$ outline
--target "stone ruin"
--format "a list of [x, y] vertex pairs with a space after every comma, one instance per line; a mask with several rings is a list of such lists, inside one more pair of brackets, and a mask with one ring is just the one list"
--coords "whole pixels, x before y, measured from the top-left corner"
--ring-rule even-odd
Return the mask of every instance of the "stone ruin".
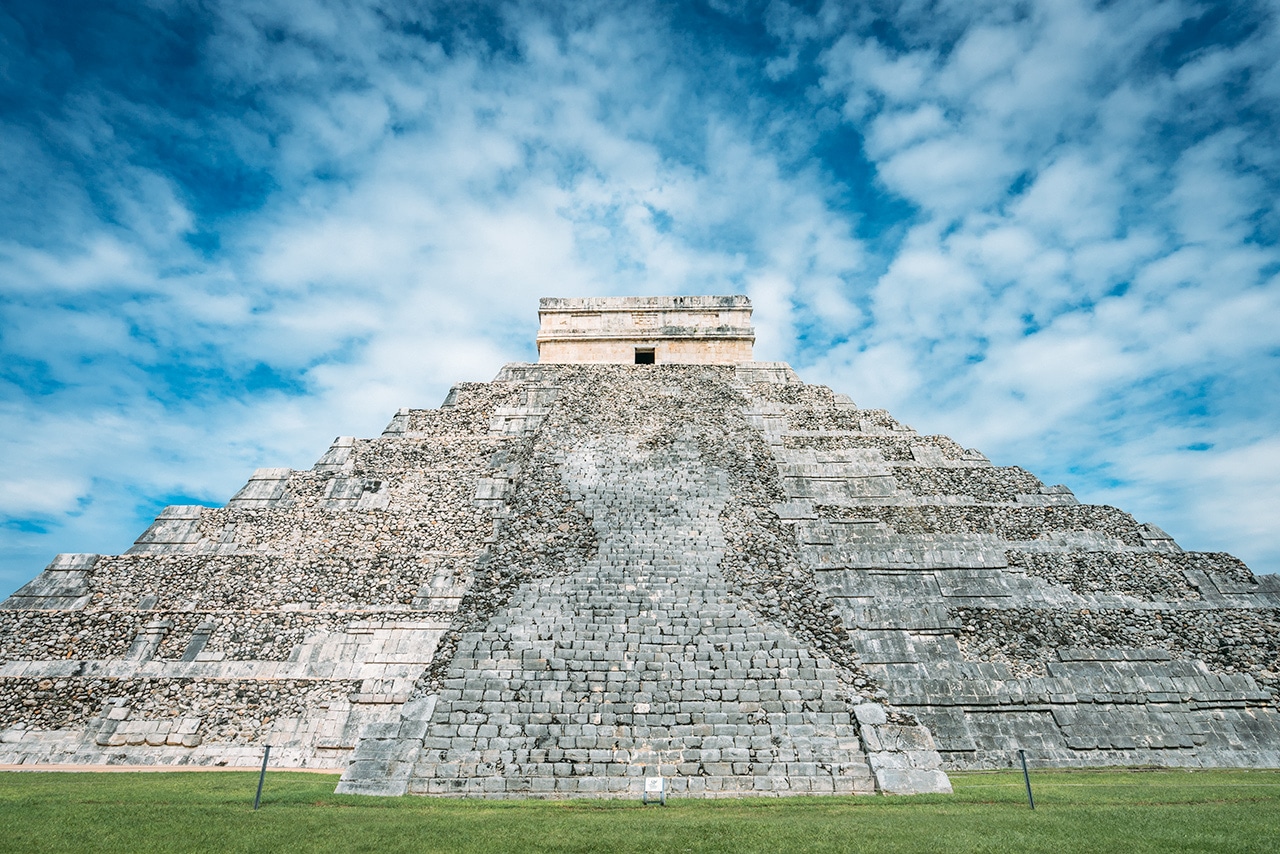
[[751, 361], [754, 332], [751, 326], [752, 307], [746, 296], [684, 296], [574, 299], [544, 298], [539, 305], [540, 327], [537, 337], [539, 363], [667, 364], [732, 364]]
[[65, 554], [0, 606], [0, 764], [252, 766], [270, 744], [274, 766], [342, 769], [340, 792], [494, 797], [634, 797], [659, 774], [672, 797], [947, 791], [946, 770], [1009, 767], [1019, 748], [1045, 766], [1280, 767], [1280, 584], [1224, 553], [1184, 552], [1161, 530], [1112, 507], [1087, 505], [1018, 467], [999, 467], [943, 436], [924, 435], [827, 387], [804, 384], [787, 364], [750, 361], [749, 303], [743, 296], [544, 301], [539, 364], [507, 364], [493, 382], [457, 384], [439, 409], [400, 409], [379, 439], [338, 438], [311, 470], [259, 469], [225, 507], [168, 506], [125, 555]]

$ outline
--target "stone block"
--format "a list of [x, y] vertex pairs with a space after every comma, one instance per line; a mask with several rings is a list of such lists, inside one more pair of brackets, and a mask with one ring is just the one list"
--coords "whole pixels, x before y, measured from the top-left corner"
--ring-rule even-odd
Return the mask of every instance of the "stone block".
[[881, 725], [887, 723], [887, 717], [886, 712], [883, 706], [876, 704], [861, 704], [854, 708], [855, 716], [860, 724], [875, 725]]
[[930, 793], [950, 793], [952, 789], [949, 781], [944, 773], [938, 770], [900, 769], [886, 769], [876, 772], [876, 780], [878, 787], [882, 793], [900, 795]]

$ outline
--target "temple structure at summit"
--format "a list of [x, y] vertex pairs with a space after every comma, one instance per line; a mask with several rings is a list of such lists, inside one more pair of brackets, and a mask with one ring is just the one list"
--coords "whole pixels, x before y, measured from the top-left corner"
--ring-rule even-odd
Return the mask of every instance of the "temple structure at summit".
[[733, 364], [751, 361], [754, 333], [751, 323], [752, 306], [746, 296], [679, 296], [567, 299], [548, 298], [540, 301], [540, 327], [537, 338], [540, 363], [633, 364]]
[[1080, 504], [1071, 492], [938, 435], [925, 435], [828, 387], [804, 383], [786, 363], [753, 361], [750, 301], [731, 296], [543, 299], [538, 363], [507, 364], [491, 382], [457, 384], [438, 409], [400, 409], [379, 438], [338, 437], [311, 469], [259, 468], [225, 507], [169, 506], [124, 555], [65, 554], [0, 606], [0, 764], [255, 765], [269, 744], [273, 766], [341, 769], [341, 792], [486, 797], [638, 797], [659, 777], [668, 797], [947, 791], [947, 770], [1009, 767], [1021, 749], [1040, 766], [1280, 767], [1280, 585], [1225, 553], [1186, 552], [1157, 527], [1112, 507]]

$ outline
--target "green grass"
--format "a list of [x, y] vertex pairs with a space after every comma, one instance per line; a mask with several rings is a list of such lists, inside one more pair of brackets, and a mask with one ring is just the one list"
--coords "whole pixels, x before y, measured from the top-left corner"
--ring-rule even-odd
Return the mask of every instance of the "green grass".
[[333, 795], [337, 776], [269, 772], [261, 810], [252, 812], [256, 773], [0, 773], [0, 851], [146, 851], [590, 852], [924, 852], [1075, 852], [1279, 851], [1280, 847], [1280, 771], [1111, 771], [1033, 772], [1037, 810], [1028, 810], [1020, 774], [1012, 772], [953, 774], [953, 796], [717, 800], [670, 800], [665, 808], [627, 801], [511, 802], [458, 801], [411, 797], [390, 799]]

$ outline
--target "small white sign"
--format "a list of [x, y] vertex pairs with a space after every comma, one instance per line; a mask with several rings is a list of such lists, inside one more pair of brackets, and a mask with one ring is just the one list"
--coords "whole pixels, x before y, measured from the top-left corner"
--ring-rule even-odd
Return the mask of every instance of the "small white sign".
[[645, 794], [662, 794], [664, 790], [664, 778], [660, 777], [653, 777], [645, 779]]

